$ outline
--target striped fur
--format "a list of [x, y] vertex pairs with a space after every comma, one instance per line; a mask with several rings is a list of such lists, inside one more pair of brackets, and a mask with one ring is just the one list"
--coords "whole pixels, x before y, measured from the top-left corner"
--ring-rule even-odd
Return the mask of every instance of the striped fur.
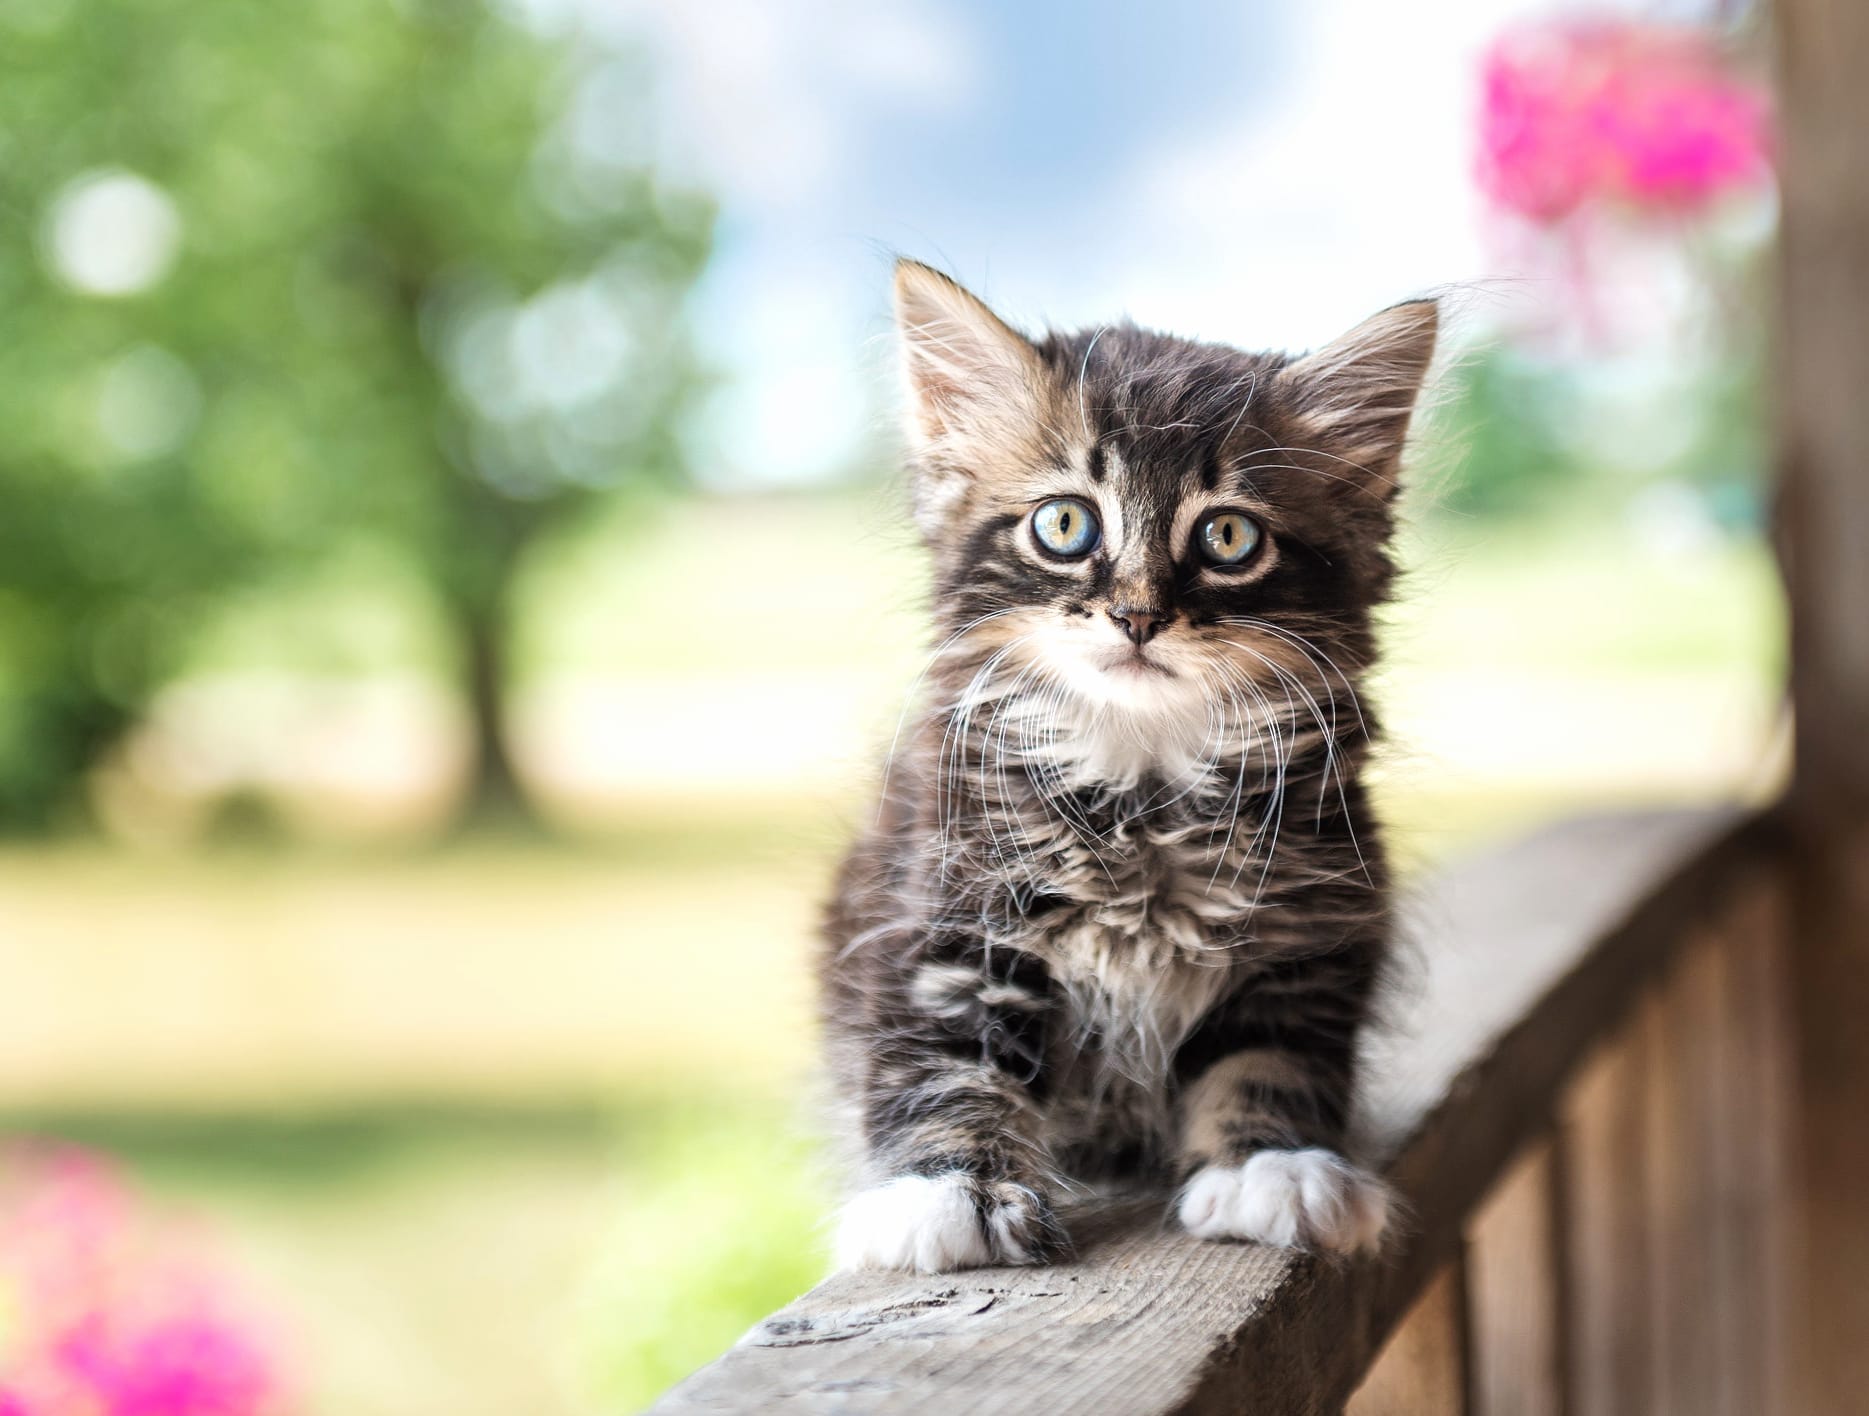
[[[826, 922], [821, 981], [830, 1066], [866, 1159], [865, 1190], [846, 1215], [842, 1261], [928, 1268], [1042, 1260], [1067, 1244], [1049, 1205], [1064, 1186], [1137, 1170], [1186, 1183], [1181, 1218], [1194, 1232], [1348, 1249], [1380, 1229], [1380, 1191], [1337, 1158], [1353, 1083], [1353, 1050], [1388, 949], [1390, 888], [1359, 776], [1376, 729], [1358, 691], [1374, 657], [1370, 615], [1388, 591], [1394, 478], [1436, 330], [1432, 303], [1395, 306], [1328, 348], [1298, 359], [1179, 340], [1124, 324], [1027, 340], [941, 274], [904, 262], [896, 282], [910, 400], [917, 518], [935, 558], [936, 650], [888, 767], [877, 819], [846, 859]], [[1058, 495], [1078, 498], [1097, 513], [1102, 543], [1082, 559], [1059, 559], [1035, 539], [1033, 510]], [[1213, 567], [1197, 553], [1198, 529], [1219, 510], [1241, 512], [1264, 531], [1258, 550], [1239, 568]]]

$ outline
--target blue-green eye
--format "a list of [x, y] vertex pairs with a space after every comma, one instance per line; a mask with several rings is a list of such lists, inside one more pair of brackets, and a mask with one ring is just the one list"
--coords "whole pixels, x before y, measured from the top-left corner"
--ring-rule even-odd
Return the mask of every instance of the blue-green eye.
[[1074, 498], [1060, 498], [1041, 504], [1033, 514], [1032, 523], [1034, 534], [1041, 548], [1056, 555], [1074, 558], [1085, 556], [1097, 547], [1100, 537], [1100, 527], [1095, 513], [1087, 503]]
[[1247, 560], [1259, 546], [1263, 538], [1262, 529], [1255, 520], [1239, 512], [1222, 512], [1210, 517], [1200, 525], [1197, 538], [1202, 554], [1212, 563], [1221, 566], [1238, 566]]

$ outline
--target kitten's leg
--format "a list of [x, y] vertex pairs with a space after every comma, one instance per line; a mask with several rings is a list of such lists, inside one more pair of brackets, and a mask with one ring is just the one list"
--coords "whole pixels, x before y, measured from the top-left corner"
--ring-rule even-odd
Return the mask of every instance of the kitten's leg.
[[[1339, 1150], [1349, 1103], [1354, 1035], [1365, 993], [1319, 960], [1285, 973], [1271, 998], [1247, 995], [1203, 1027], [1206, 1055], [1220, 1054], [1195, 1074], [1182, 1102], [1180, 1158], [1185, 1184], [1176, 1203], [1179, 1221], [1203, 1239], [1240, 1238], [1278, 1246], [1350, 1253], [1379, 1247], [1392, 1202], [1386, 1185], [1344, 1160]], [[1314, 963], [1315, 978], [1304, 977]]]
[[939, 1272], [977, 1266], [1042, 1262], [1063, 1252], [1068, 1243], [1050, 1207], [1050, 1171], [1039, 1135], [1042, 1076], [1041, 1034], [1048, 981], [1037, 962], [1021, 957], [992, 968], [984, 958], [977, 964], [922, 963], [889, 1015], [865, 1078], [864, 1119], [874, 1183], [851, 1199], [840, 1218], [834, 1250], [837, 1265]]

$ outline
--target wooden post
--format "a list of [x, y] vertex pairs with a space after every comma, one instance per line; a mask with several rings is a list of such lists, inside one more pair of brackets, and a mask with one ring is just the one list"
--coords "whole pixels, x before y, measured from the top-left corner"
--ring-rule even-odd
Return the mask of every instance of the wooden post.
[[1782, 210], [1779, 381], [1780, 450], [1779, 547], [1790, 602], [1797, 759], [1787, 813], [1793, 853], [1792, 999], [1797, 1072], [1795, 1242], [1801, 1303], [1789, 1330], [1803, 1337], [1792, 1363], [1812, 1414], [1857, 1409], [1869, 1380], [1869, 1124], [1869, 831], [1869, 5], [1862, 0], [1780, 0], [1774, 7], [1782, 116]]
[[1716, 1341], [1723, 1360], [1718, 1416], [1745, 1416], [1784, 1409], [1785, 1380], [1782, 1360], [1785, 1181], [1789, 1090], [1786, 1082], [1782, 1010], [1785, 897], [1779, 881], [1761, 876], [1722, 925], [1717, 947], [1721, 981], [1723, 1101], [1716, 1116], [1718, 1223], [1710, 1238], [1716, 1249], [1719, 1334]]
[[1567, 1398], [1568, 1369], [1566, 1327], [1570, 1303], [1566, 1268], [1562, 1140], [1555, 1135], [1534, 1143], [1503, 1177], [1470, 1225], [1467, 1254], [1473, 1407], [1477, 1416], [1566, 1416], [1572, 1408]]
[[1634, 1023], [1603, 1048], [1578, 1079], [1567, 1107], [1564, 1137], [1569, 1308], [1571, 1410], [1590, 1416], [1650, 1416], [1651, 1267], [1645, 1216], [1648, 1168], [1645, 1121], [1648, 1055]]
[[1655, 1416], [1718, 1416], [1720, 1391], [1731, 1355], [1720, 1351], [1717, 1343], [1719, 1302], [1713, 1258], [1720, 1218], [1716, 1212], [1712, 1114], [1717, 1110], [1717, 1071], [1712, 1037], [1719, 1024], [1717, 998], [1708, 990], [1710, 954], [1705, 939], [1695, 941], [1644, 1008], [1641, 1043], [1647, 1050], [1646, 1130], [1649, 1255], [1651, 1266], [1651, 1393], [1647, 1410]]
[[1347, 1405], [1346, 1416], [1464, 1416], [1468, 1411], [1468, 1357], [1467, 1302], [1463, 1259], [1458, 1255], [1440, 1269], [1379, 1354], [1364, 1381]]

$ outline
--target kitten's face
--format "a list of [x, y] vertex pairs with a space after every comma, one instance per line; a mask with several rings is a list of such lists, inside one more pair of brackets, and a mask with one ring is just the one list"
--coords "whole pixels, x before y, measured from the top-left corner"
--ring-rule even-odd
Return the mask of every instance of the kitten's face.
[[1433, 350], [1436, 307], [1424, 301], [1387, 310], [1332, 346], [1297, 361], [1175, 339], [1122, 325], [1028, 342], [942, 275], [907, 263], [898, 270], [898, 304], [915, 415], [917, 515], [937, 558], [937, 613], [949, 655], [974, 672], [978, 691], [1049, 699], [1140, 736], [1178, 741], [1190, 759], [1224, 723], [1353, 712], [1353, 678], [1370, 659], [1368, 615], [1386, 591], [1393, 482], [1415, 395]]

